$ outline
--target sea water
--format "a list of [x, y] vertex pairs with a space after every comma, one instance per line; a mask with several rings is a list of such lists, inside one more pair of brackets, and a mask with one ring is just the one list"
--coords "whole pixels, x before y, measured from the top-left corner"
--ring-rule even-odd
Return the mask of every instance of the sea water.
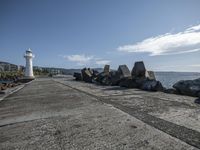
[[179, 81], [182, 80], [191, 80], [195, 79], [200, 78], [200, 73], [188, 72], [155, 72], [156, 79], [161, 82], [164, 87], [168, 88], [172, 88], [173, 84], [174, 84]]

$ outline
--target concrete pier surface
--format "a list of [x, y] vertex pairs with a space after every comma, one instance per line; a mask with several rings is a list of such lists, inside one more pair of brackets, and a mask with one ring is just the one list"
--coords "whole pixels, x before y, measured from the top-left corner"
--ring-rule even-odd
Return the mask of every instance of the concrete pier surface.
[[39, 78], [24, 87], [24, 88], [0, 101], [0, 149], [45, 149], [88, 150], [103, 149], [116, 150], [127, 149], [133, 150], [136, 149], [150, 149], [173, 150], [177, 149], [190, 150], [200, 149], [200, 105], [194, 103], [195, 98], [186, 96], [182, 96], [157, 92], [147, 92], [136, 89], [128, 89], [112, 86], [103, 86], [74, 81], [71, 76], [64, 78]]

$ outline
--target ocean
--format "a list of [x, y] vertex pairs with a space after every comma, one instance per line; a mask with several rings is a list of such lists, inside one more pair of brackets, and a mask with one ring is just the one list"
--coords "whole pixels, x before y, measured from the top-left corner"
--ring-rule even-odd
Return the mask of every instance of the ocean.
[[155, 72], [156, 79], [161, 82], [164, 87], [168, 88], [172, 88], [173, 84], [174, 84], [178, 81], [183, 80], [191, 80], [195, 79], [200, 78], [200, 73], [188, 72]]

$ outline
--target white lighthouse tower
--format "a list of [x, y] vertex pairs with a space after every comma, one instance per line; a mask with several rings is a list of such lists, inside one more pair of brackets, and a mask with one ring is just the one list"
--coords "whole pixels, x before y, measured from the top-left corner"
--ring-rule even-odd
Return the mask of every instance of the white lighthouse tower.
[[32, 59], [34, 58], [34, 54], [33, 56], [31, 49], [29, 47], [28, 51], [27, 49], [25, 54], [24, 55], [25, 60], [26, 58], [26, 63], [25, 74], [25, 78], [30, 79], [34, 79], [33, 70]]

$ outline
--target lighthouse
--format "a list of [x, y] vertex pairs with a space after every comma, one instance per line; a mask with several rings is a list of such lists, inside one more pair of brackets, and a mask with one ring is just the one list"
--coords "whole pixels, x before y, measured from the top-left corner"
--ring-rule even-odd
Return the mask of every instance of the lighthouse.
[[25, 60], [26, 58], [26, 63], [25, 74], [25, 78], [30, 79], [34, 79], [33, 70], [32, 59], [34, 58], [34, 54], [33, 56], [32, 52], [30, 48], [27, 50], [26, 51], [24, 55]]

